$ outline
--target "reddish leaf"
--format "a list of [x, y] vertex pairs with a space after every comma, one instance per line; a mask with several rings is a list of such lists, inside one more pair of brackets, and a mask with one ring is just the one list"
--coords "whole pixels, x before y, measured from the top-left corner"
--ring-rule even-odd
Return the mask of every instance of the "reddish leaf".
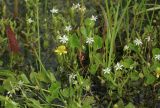
[[17, 40], [15, 36], [15, 34], [11, 28], [10, 26], [6, 26], [6, 32], [8, 39], [9, 43], [8, 44], [11, 51], [11, 52], [15, 53], [19, 53], [20, 51], [19, 46]]

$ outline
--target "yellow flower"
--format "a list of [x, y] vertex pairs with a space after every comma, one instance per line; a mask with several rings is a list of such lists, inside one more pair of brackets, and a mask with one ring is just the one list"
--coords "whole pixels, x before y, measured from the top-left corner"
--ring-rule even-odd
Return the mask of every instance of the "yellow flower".
[[55, 52], [60, 55], [68, 53], [67, 52], [66, 47], [63, 45], [59, 46], [58, 46], [56, 50], [53, 52]]

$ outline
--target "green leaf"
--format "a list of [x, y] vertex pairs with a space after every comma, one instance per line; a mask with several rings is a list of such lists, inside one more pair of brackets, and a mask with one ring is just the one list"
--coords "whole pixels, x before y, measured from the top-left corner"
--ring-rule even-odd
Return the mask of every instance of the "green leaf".
[[94, 75], [95, 75], [99, 66], [96, 64], [94, 64], [89, 67], [89, 72]]
[[154, 76], [151, 74], [147, 75], [146, 78], [145, 82], [148, 86], [149, 85], [154, 83], [156, 79], [155, 76]]
[[48, 72], [47, 75], [51, 82], [52, 83], [56, 81], [56, 79], [53, 73], [52, 72]]
[[13, 87], [15, 82], [16, 84], [17, 81], [15, 77], [13, 76], [14, 77], [9, 77], [3, 81], [3, 85], [4, 89], [8, 90], [8, 91], [12, 89], [12, 85]]
[[94, 46], [95, 50], [102, 48], [103, 42], [101, 37], [99, 36], [94, 36]]
[[81, 34], [85, 37], [89, 36], [88, 35], [88, 34], [86, 29], [83, 25], [80, 29]]
[[43, 48], [48, 48], [49, 46], [49, 42], [46, 40], [44, 40], [43, 46], [45, 47]]
[[135, 63], [134, 62], [131, 58], [127, 58], [123, 60], [122, 63], [125, 68], [130, 68], [131, 65]]
[[150, 71], [149, 71], [148, 67], [142, 67], [143, 72], [145, 76], [149, 75]]
[[131, 43], [129, 43], [129, 48], [133, 51], [137, 53], [140, 51], [138, 47], [138, 46], [135, 45]]
[[129, 102], [125, 107], [126, 108], [134, 108], [136, 107], [132, 104], [134, 103]]
[[31, 72], [30, 77], [31, 82], [35, 84], [36, 84], [36, 80], [38, 75], [39, 74], [35, 72]]
[[69, 40], [70, 47], [75, 48], [80, 48], [80, 41], [76, 35], [72, 36], [71, 37], [70, 35]]
[[160, 63], [157, 61], [158, 62], [153, 62], [155, 63], [151, 66], [151, 70], [154, 71], [155, 71], [157, 67], [160, 67]]
[[6, 92], [5, 91], [5, 90], [3, 86], [0, 86], [0, 93]]
[[50, 81], [47, 75], [47, 72], [41, 71], [42, 72], [38, 72], [36, 78], [40, 81], [47, 83], [51, 82]]
[[87, 18], [86, 20], [85, 18], [85, 23], [86, 27], [93, 28], [95, 24], [95, 22], [89, 18]]
[[142, 80], [144, 78], [144, 74], [143, 73], [139, 73], [139, 76]]
[[97, 65], [104, 64], [102, 63], [103, 59], [103, 56], [99, 53], [97, 53], [93, 55], [93, 59]]
[[30, 82], [25, 74], [21, 74], [20, 76], [23, 82], [27, 84], [31, 83]]
[[14, 73], [9, 70], [0, 70], [0, 76], [11, 77], [11, 76], [15, 76], [15, 73]]
[[66, 108], [81, 108], [81, 104], [74, 100], [72, 100], [67, 106]]
[[86, 90], [87, 91], [91, 90], [90, 89], [91, 83], [90, 79], [85, 79], [83, 85], [83, 86]]
[[60, 83], [59, 82], [56, 82], [52, 83], [51, 87], [49, 89], [50, 92], [52, 92], [60, 89], [61, 87]]
[[3, 61], [0, 60], [0, 66], [2, 66], [3, 62]]
[[49, 90], [51, 94], [51, 95], [48, 96], [47, 99], [50, 103], [51, 102], [56, 98], [58, 98], [59, 94], [59, 89], [60, 91], [61, 86], [59, 82], [54, 82], [56, 83], [52, 83], [51, 88], [50, 86]]
[[30, 107], [37, 108], [43, 108], [38, 100], [33, 99], [31, 98], [27, 98], [29, 102], [30, 101], [32, 103], [27, 102], [27, 105], [28, 103]]
[[139, 73], [136, 71], [135, 71], [131, 73], [131, 80], [133, 81], [137, 81], [139, 78]]
[[113, 106], [113, 108], [124, 108], [124, 104], [122, 100], [119, 100], [118, 103]]
[[72, 88], [63, 88], [65, 89], [61, 90], [61, 94], [65, 97], [72, 97], [74, 94], [74, 89]]
[[1, 96], [0, 95], [0, 100], [1, 102], [5, 102], [5, 108], [19, 108], [19, 104], [13, 101], [7, 97]]
[[154, 48], [152, 51], [153, 56], [159, 54], [160, 54], [160, 49], [158, 48]]
[[90, 96], [86, 96], [88, 97], [84, 97], [86, 98], [84, 99], [82, 108], [92, 108], [91, 104], [93, 104], [95, 102], [94, 97]]

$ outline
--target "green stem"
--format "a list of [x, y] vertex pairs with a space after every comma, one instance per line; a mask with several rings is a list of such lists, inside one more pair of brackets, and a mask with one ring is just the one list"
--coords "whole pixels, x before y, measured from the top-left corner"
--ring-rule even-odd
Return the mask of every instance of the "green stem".
[[[28, 84], [22, 84], [23, 86], [35, 89], [37, 89], [36, 86], [26, 85]], [[45, 89], [41, 89], [41, 90], [46, 92], [49, 93], [51, 92]]]
[[47, 105], [56, 107], [61, 108], [65, 108], [65, 106], [54, 104], [41, 104], [42, 106], [46, 106]]
[[14, 67], [13, 66], [13, 52], [11, 52], [11, 57], [10, 61], [11, 59], [10, 64], [10, 68]]
[[148, 65], [144, 58], [143, 57], [139, 52], [138, 54], [144, 64], [145, 63], [147, 65]]
[[41, 71], [41, 67], [42, 69], [41, 65], [42, 67], [41, 62], [41, 51], [40, 38], [40, 34], [39, 30], [40, 32], [39, 25], [39, 7], [38, 2], [39, 4], [38, 0], [36, 0], [36, 6], [37, 4], [36, 8], [37, 6], [36, 11], [36, 17], [37, 21], [36, 19], [37, 23], [37, 29], [38, 43], [38, 55], [39, 63], [40, 73]]
[[[40, 67], [44, 70], [42, 71], [46, 71], [46, 70], [42, 62], [41, 63], [41, 59], [40, 59], [38, 54], [36, 50], [34, 48], [34, 52], [38, 60]], [[40, 70], [40, 72], [41, 72], [41, 71]]]

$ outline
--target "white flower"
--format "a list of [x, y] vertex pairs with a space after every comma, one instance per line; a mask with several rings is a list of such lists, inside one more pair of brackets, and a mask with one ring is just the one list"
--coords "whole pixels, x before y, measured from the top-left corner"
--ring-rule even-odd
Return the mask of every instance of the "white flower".
[[71, 32], [72, 28], [69, 24], [69, 26], [67, 26], [66, 25], [65, 30], [69, 32], [70, 30]]
[[149, 43], [151, 41], [151, 37], [149, 36], [146, 38], [145, 38]]
[[129, 46], [127, 45], [124, 46], [124, 51], [128, 50], [129, 48]]
[[63, 37], [59, 37], [60, 42], [63, 43], [67, 43], [68, 39], [69, 38], [65, 35], [61, 36]]
[[19, 86], [22, 86], [24, 82], [20, 80], [18, 83]]
[[86, 42], [88, 44], [92, 44], [94, 41], [95, 40], [91, 37], [87, 37]]
[[33, 22], [34, 22], [30, 17], [27, 21], [29, 24]]
[[8, 91], [7, 93], [8, 97], [12, 97], [12, 95], [11, 91]]
[[84, 6], [83, 6], [79, 8], [80, 11], [85, 12], [86, 11], [86, 7]]
[[104, 74], [108, 73], [108, 75], [111, 71], [111, 69], [107, 67], [108, 68], [106, 68], [102, 70], [104, 73]]
[[71, 81], [74, 81], [77, 76], [78, 75], [71, 73], [73, 74], [69, 74], [69, 81], [71, 84]]
[[155, 60], [160, 60], [160, 54], [156, 54], [158, 55], [155, 55]]
[[93, 16], [93, 14], [91, 18], [92, 21], [96, 21], [97, 20], [97, 16]]
[[134, 67], [132, 66], [128, 67], [132, 70]]
[[71, 79], [75, 79], [77, 75], [72, 73], [72, 74], [69, 75], [70, 80]]
[[79, 9], [80, 8], [80, 4], [79, 3], [75, 5], [73, 2], [72, 9], [74, 10], [75, 9]]
[[50, 11], [52, 14], [57, 13], [58, 13], [58, 9], [52, 8]]
[[118, 62], [115, 66], [116, 72], [118, 70], [122, 70], [123, 65], [122, 65]]
[[134, 41], [133, 41], [135, 45], [139, 46], [143, 44], [141, 40], [141, 39], [136, 38]]

